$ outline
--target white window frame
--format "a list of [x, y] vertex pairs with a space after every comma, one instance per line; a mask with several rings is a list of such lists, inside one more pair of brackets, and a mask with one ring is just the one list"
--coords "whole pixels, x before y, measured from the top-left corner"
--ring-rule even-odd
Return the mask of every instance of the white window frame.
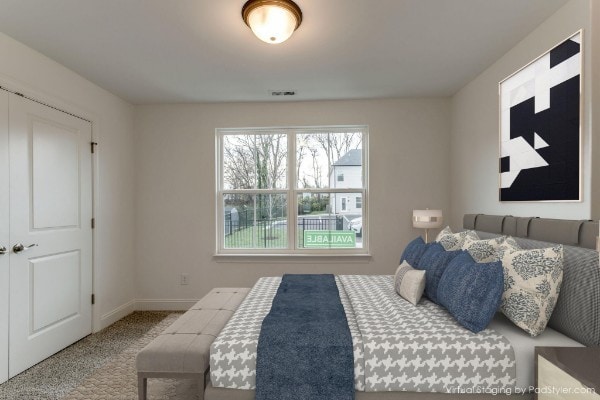
[[[271, 127], [233, 128], [216, 128], [216, 256], [250, 255], [265, 256], [277, 255], [286, 256], [346, 256], [369, 255], [368, 200], [368, 167], [369, 163], [368, 154], [369, 131], [367, 125], [354, 125], [350, 126]], [[315, 189], [297, 188], [296, 159], [296, 138], [298, 134], [321, 133], [346, 133], [359, 131], [362, 135], [362, 164], [363, 188], [338, 188], [332, 187]], [[363, 229], [362, 238], [362, 248], [336, 249], [313, 249], [299, 248], [297, 235], [298, 215], [298, 195], [302, 193], [310, 193], [345, 194], [349, 196], [357, 193], [362, 195], [362, 223]], [[227, 135], [260, 134], [267, 134], [280, 133], [286, 133], [288, 154], [287, 167], [287, 189], [242, 189], [224, 190], [223, 175], [223, 137]], [[224, 230], [224, 206], [223, 197], [227, 194], [286, 194], [287, 200], [287, 228], [288, 248], [229, 249], [224, 246], [225, 239]]]

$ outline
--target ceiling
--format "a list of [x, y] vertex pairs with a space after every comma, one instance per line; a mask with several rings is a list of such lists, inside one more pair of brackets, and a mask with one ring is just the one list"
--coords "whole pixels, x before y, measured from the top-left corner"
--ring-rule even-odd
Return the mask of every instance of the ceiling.
[[257, 39], [241, 19], [242, 0], [0, 0], [0, 31], [48, 56], [116, 95], [135, 104], [238, 101], [264, 101], [281, 100], [271, 96], [268, 90], [297, 90], [296, 100], [450, 96], [499, 58], [564, 4], [568, 0], [295, 0], [303, 11], [304, 21], [289, 41], [276, 45], [266, 44]]

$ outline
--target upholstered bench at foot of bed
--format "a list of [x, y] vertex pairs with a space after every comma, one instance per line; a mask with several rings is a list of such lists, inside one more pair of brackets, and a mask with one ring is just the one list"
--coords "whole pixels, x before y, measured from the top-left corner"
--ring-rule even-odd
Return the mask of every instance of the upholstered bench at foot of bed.
[[209, 367], [211, 344], [249, 292], [250, 288], [215, 288], [200, 300], [156, 338], [138, 353], [136, 363], [138, 378], [138, 395], [140, 400], [146, 400], [148, 378], [169, 378], [194, 379], [198, 380], [200, 400], [204, 398], [205, 375]]

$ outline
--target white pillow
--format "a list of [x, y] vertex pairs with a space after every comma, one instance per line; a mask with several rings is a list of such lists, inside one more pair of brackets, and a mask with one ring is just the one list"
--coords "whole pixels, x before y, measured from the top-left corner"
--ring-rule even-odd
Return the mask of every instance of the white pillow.
[[424, 291], [426, 282], [425, 276], [426, 272], [425, 270], [419, 270], [415, 269], [404, 260], [401, 265], [396, 269], [394, 280], [394, 286], [397, 293], [402, 297], [414, 305], [417, 305]]

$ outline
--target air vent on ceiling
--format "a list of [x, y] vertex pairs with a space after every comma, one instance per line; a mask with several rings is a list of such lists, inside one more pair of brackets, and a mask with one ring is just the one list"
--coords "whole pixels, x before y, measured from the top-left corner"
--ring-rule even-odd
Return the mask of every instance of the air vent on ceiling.
[[269, 91], [272, 96], [292, 96], [296, 95], [296, 91], [294, 90], [271, 90]]

